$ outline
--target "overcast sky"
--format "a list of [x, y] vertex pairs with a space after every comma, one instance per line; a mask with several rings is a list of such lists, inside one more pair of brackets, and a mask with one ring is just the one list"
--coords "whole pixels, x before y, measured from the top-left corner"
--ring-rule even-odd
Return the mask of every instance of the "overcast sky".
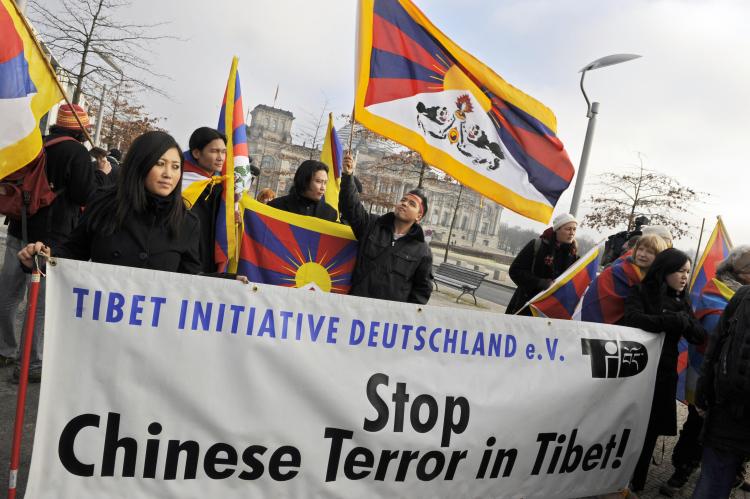
[[[613, 1], [582, 0], [414, 0], [418, 7], [450, 38], [491, 67], [507, 81], [546, 104], [558, 117], [558, 134], [577, 167], [587, 125], [585, 103], [580, 91], [578, 70], [594, 59], [613, 53], [641, 53], [641, 59], [587, 73], [586, 88], [590, 97], [601, 104], [584, 197], [591, 193], [598, 172], [616, 171], [637, 163], [641, 151], [646, 166], [675, 177], [684, 184], [711, 194], [686, 215], [696, 227], [706, 217], [705, 242], [718, 214], [722, 215], [735, 245], [750, 242], [750, 225], [746, 220], [750, 176], [747, 172], [747, 120], [750, 115], [750, 37], [746, 31], [750, 17], [750, 1], [646, 0]], [[126, 15], [141, 22], [171, 21], [164, 31], [184, 40], [158, 42], [151, 57], [156, 71], [172, 77], [159, 83], [172, 98], [145, 95], [141, 98], [153, 115], [166, 118], [163, 124], [184, 145], [192, 129], [202, 125], [215, 126], [232, 55], [239, 56], [244, 104], [247, 110], [258, 104], [271, 104], [277, 84], [280, 88], [277, 106], [291, 111], [303, 122], [306, 113], [319, 114], [325, 100], [335, 115], [352, 111], [356, 0], [212, 0], [134, 0]], [[506, 210], [502, 219], [509, 223], [542, 229], [542, 224], [527, 220]], [[573, 184], [559, 202], [556, 213], [569, 210]], [[677, 245], [686, 249], [696, 245], [698, 228], [694, 241], [683, 241]]]

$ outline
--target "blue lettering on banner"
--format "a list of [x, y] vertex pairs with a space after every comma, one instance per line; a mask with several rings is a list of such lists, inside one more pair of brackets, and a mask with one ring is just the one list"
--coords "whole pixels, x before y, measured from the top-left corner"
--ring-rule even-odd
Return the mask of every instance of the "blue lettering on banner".
[[143, 295], [134, 295], [132, 305], [129, 322], [130, 325], [140, 326], [143, 323], [139, 317], [143, 310], [142, 303], [147, 298]]
[[81, 288], [74, 287], [73, 290], [74, 294], [76, 294], [76, 299], [75, 318], [81, 318], [83, 314], [83, 303], [84, 297], [89, 294], [89, 290]]
[[[513, 334], [446, 327], [430, 327], [418, 324], [404, 324], [379, 320], [364, 321], [357, 318], [348, 319], [343, 325], [340, 317], [289, 310], [249, 307], [244, 305], [187, 299], [181, 299], [175, 325], [179, 331], [199, 333], [213, 332], [217, 333], [228, 332], [235, 336], [244, 327], [245, 336], [274, 341], [309, 341], [313, 343], [337, 344], [339, 329], [348, 330], [347, 345], [353, 347], [411, 350], [417, 352], [424, 351], [433, 354], [469, 356], [493, 358], [517, 358], [524, 361], [554, 361], [565, 362], [565, 356], [558, 338], [547, 337], [542, 340], [544, 345], [522, 344], [520, 356], [515, 357], [519, 350], [518, 340]], [[107, 323], [124, 323], [137, 328], [149, 323], [154, 328], [160, 325], [162, 308], [167, 302], [167, 298], [140, 294], [127, 295], [116, 291], [93, 290], [82, 287], [73, 287], [75, 318], [97, 320], [102, 316]]]
[[364, 338], [364, 323], [357, 319], [353, 319], [350, 334], [349, 345], [359, 345]]
[[154, 307], [154, 311], [152, 315], [152, 319], [151, 326], [154, 327], [158, 327], [160, 316], [161, 306], [167, 302], [165, 297], [154, 296], [150, 298], [150, 300]]
[[92, 318], [97, 321], [100, 320], [99, 317], [99, 312], [101, 304], [102, 293], [100, 290], [96, 290], [94, 296], [94, 304], [93, 309], [94, 313]]
[[[115, 291], [92, 290], [80, 287], [73, 287], [72, 291], [75, 296], [75, 303], [74, 316], [79, 319], [98, 321], [103, 316], [106, 323], [115, 323], [125, 322], [129, 325], [139, 327], [145, 322], [150, 323], [151, 327], [159, 327], [162, 307], [167, 301], [166, 297], [154, 296], [149, 297], [141, 294], [126, 295]], [[180, 318], [180, 327], [184, 329], [184, 324], [187, 302], [183, 300]]]
[[121, 321], [123, 316], [123, 312], [122, 308], [125, 302], [125, 299], [123, 295], [115, 292], [110, 292], [107, 307], [106, 322], [115, 323]]

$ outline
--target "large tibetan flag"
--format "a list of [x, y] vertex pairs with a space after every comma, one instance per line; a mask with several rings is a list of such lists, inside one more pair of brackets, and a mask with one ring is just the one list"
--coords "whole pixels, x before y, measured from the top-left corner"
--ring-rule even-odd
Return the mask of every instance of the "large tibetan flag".
[[245, 275], [250, 281], [290, 287], [315, 287], [327, 292], [348, 293], [357, 254], [357, 242], [349, 226], [279, 210], [257, 201], [245, 194], [240, 202], [244, 223], [237, 274]]
[[355, 115], [356, 120], [368, 128], [420, 153], [424, 161], [441, 169], [475, 191], [524, 216], [546, 223], [551, 217], [555, 204], [572, 180], [574, 169], [562, 144], [556, 135], [556, 118], [550, 109], [506, 82], [491, 69], [462, 49], [440, 31], [408, 0], [360, 0], [360, 8]]
[[340, 183], [342, 168], [342, 147], [337, 134], [336, 130], [333, 125], [333, 120], [332, 113], [329, 113], [329, 118], [328, 125], [320, 157], [320, 161], [328, 167], [328, 180], [326, 188], [325, 202], [332, 207], [338, 212], [338, 202], [340, 187]]
[[[731, 241], [720, 217], [693, 272], [690, 285], [690, 299], [695, 314], [709, 334], [713, 333], [721, 313], [735, 292], [715, 278], [717, 265], [727, 257], [732, 248]], [[678, 384], [676, 398], [681, 401], [693, 403], [696, 386], [704, 356], [707, 342], [701, 345], [690, 345], [683, 338], [678, 345], [679, 356], [678, 361]]]
[[583, 296], [580, 317], [582, 321], [610, 324], [617, 324], [622, 318], [624, 314], [625, 302], [633, 287], [640, 283], [643, 278], [642, 272], [632, 260], [632, 256], [618, 260], [599, 274], [593, 281]]
[[12, 0], [0, 0], [0, 72], [0, 133], [0, 179], [30, 163], [42, 151], [42, 137], [39, 128], [39, 120], [57, 103], [64, 98], [56, 81], [56, 77], [44, 55], [39, 48], [23, 17]]
[[237, 222], [235, 218], [235, 166], [247, 166], [249, 162], [246, 128], [244, 119], [240, 80], [237, 69], [238, 58], [234, 56], [232, 63], [219, 118], [218, 130], [226, 134], [227, 138], [227, 157], [221, 174], [224, 178], [222, 197], [216, 227], [215, 259], [219, 271], [235, 272], [237, 267]]
[[597, 245], [588, 252], [556, 279], [549, 288], [532, 299], [529, 304], [533, 316], [541, 317], [572, 320], [578, 315], [579, 304], [583, 295], [597, 274], [603, 253], [603, 245]]

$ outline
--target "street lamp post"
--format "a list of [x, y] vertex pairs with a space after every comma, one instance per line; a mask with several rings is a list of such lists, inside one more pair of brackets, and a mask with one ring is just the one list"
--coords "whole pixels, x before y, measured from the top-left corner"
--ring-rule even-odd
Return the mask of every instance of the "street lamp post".
[[[114, 123], [115, 115], [117, 108], [117, 102], [119, 99], [119, 93], [123, 84], [124, 78], [124, 73], [112, 60], [109, 55], [99, 50], [95, 49], [94, 50], [100, 58], [120, 75], [120, 81], [117, 89], [115, 106], [113, 112], [112, 120]], [[97, 122], [95, 132], [94, 145], [100, 147], [101, 132], [103, 123], [104, 103], [106, 97], [107, 87], [108, 86], [104, 85], [100, 99], [100, 105], [97, 117]]]
[[581, 74], [580, 87], [587, 104], [587, 118], [589, 119], [577, 175], [577, 178], [570, 209], [572, 215], [577, 216], [580, 199], [582, 191], [596, 123], [596, 118], [599, 108], [599, 102], [590, 102], [584, 88], [584, 79], [587, 71], [621, 63], [641, 57], [640, 55], [632, 54], [614, 54], [597, 59], [586, 66], [579, 71]]
[[94, 139], [94, 145], [98, 147], [100, 146], [101, 134], [103, 122], [104, 110], [104, 102], [106, 97], [107, 87], [106, 85], [103, 85], [99, 103], [99, 107], [96, 120], [97, 120], [96, 125]]

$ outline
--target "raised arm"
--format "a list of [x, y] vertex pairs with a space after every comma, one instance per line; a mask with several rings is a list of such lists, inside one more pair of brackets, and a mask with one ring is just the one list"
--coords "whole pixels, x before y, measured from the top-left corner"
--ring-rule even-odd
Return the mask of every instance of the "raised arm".
[[371, 225], [378, 217], [367, 213], [361, 202], [354, 180], [354, 160], [348, 152], [344, 157], [343, 162], [343, 174], [341, 179], [341, 183], [339, 197], [339, 208], [344, 218], [351, 226], [356, 238], [360, 241], [364, 234], [366, 234]]

